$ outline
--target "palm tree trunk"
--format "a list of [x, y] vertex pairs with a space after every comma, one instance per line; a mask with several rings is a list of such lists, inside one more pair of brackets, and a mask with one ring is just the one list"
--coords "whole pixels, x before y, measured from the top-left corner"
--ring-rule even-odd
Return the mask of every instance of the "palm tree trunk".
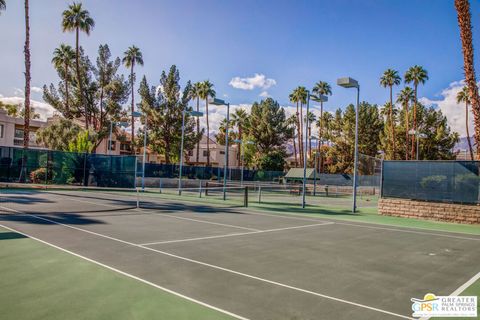
[[31, 77], [30, 70], [31, 66], [30, 55], [30, 36], [29, 13], [29, 1], [25, 0], [25, 21], [26, 33], [24, 50], [25, 60], [25, 98], [24, 103], [25, 107], [24, 114], [24, 135], [23, 144], [24, 148], [28, 148], [29, 146], [30, 117], [30, 85]]
[[[199, 153], [200, 139], [197, 143], [196, 150], [196, 163], [198, 166], [199, 157]], [[198, 138], [200, 131], [200, 121], [198, 115], [196, 121], [196, 126], [197, 136]], [[197, 95], [197, 104], [196, 108], [197, 114], [199, 111], [199, 98]]]
[[238, 165], [240, 168], [241, 164], [241, 160], [242, 162], [241, 156], [241, 152], [242, 144], [245, 142], [242, 139], [243, 134], [243, 130], [241, 126], [238, 126], [238, 138], [241, 142], [238, 145], [239, 147], [239, 151], [237, 155], [238, 161]]
[[84, 104], [85, 127], [87, 131], [89, 128], [89, 117], [87, 104], [85, 104], [84, 103], [83, 96], [83, 87], [81, 79], [80, 65], [79, 61], [80, 57], [79, 50], [79, 27], [77, 27], [76, 30], [76, 65], [77, 81], [79, 90], [80, 104]]
[[301, 163], [303, 163], [302, 152], [302, 147], [301, 128], [300, 119], [299, 108], [299, 104], [297, 100], [297, 110], [296, 114], [297, 120], [297, 131], [298, 147], [299, 159]]
[[295, 159], [295, 167], [299, 166], [298, 165], [298, 161], [297, 152], [296, 142], [295, 138], [291, 139], [293, 140], [294, 149]]
[[131, 67], [131, 113], [132, 133], [131, 139], [132, 149], [132, 154], [135, 154], [136, 152], [134, 145], [135, 143], [135, 130], [134, 111], [134, 66], [135, 62], [133, 58], [132, 60]]
[[69, 119], [70, 117], [69, 100], [68, 83], [68, 64], [69, 63], [65, 62], [65, 86], [66, 102], [66, 106], [65, 104], [66, 110], [66, 118]]
[[464, 60], [464, 67], [465, 79], [469, 90], [472, 109], [474, 117], [474, 136], [476, 144], [476, 156], [480, 157], [480, 104], [474, 66], [474, 51], [472, 43], [472, 34], [471, 17], [469, 1], [467, 0], [455, 0], [455, 5], [458, 17], [458, 22], [460, 29], [460, 33], [462, 44], [462, 48]]
[[303, 103], [300, 103], [300, 140], [301, 144], [300, 148], [301, 156], [301, 162], [303, 166], [304, 160], [305, 155], [306, 157], [304, 150], [303, 130], [304, 126], [303, 128]]
[[415, 96], [413, 114], [413, 129], [415, 133], [415, 134], [412, 135], [411, 142], [411, 159], [414, 160], [415, 158], [415, 138], [418, 133], [416, 132], [417, 128], [417, 84], [415, 84], [414, 88], [414, 92]]
[[392, 155], [392, 160], [395, 160], [396, 151], [395, 140], [395, 131], [393, 115], [393, 105], [392, 86], [390, 86], [390, 118], [392, 141], [392, 146], [393, 150]]
[[470, 155], [471, 157], [472, 162], [474, 159], [473, 149], [471, 144], [469, 130], [468, 112], [468, 104], [467, 102], [465, 106], [466, 118], [466, 128], [467, 140], [469, 148]]
[[308, 134], [308, 138], [309, 146], [308, 144], [309, 150], [309, 157], [311, 161], [312, 159], [312, 155], [311, 138], [311, 124], [309, 121]]
[[405, 160], [408, 160], [408, 156], [409, 152], [408, 153], [409, 137], [409, 108], [408, 101], [405, 105], [405, 119], [406, 135], [405, 156]]
[[206, 117], [207, 135], [207, 166], [210, 166], [210, 157], [209, 140], [209, 120], [208, 103], [208, 96], [205, 100], [206, 104]]

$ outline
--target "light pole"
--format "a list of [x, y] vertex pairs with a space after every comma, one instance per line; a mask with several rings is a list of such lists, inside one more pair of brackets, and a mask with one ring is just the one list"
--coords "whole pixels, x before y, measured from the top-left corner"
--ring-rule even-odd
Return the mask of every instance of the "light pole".
[[[307, 163], [308, 145], [308, 141], [309, 137], [306, 133], [305, 137], [304, 158], [303, 171], [303, 175], [302, 198], [302, 208], [305, 208], [306, 204], [306, 175]], [[308, 133], [309, 123], [309, 107], [310, 99], [314, 100], [315, 101], [327, 101], [327, 97], [323, 95], [315, 96], [316, 95], [311, 95], [309, 91], [307, 89], [307, 105], [305, 123], [305, 132]]]
[[[144, 191], [145, 187], [145, 169], [146, 153], [147, 133], [147, 117], [145, 114], [144, 138], [143, 156], [142, 161], [142, 191]], [[131, 114], [134, 118], [138, 118], [142, 116], [142, 113], [138, 112], [139, 111], [135, 111]], [[132, 132], [132, 148], [134, 147], [133, 144], [134, 132]], [[136, 151], [135, 153], [135, 158], [136, 156]]]
[[415, 135], [416, 139], [416, 159], [418, 162], [419, 158], [419, 139], [424, 139], [428, 137], [426, 134], [418, 132], [418, 130], [411, 129], [410, 131], [409, 129], [409, 134], [411, 135]]
[[229, 119], [229, 115], [230, 103], [228, 103], [221, 99], [214, 98], [209, 101], [209, 104], [214, 105], [225, 105], [227, 106], [227, 110], [226, 121], [227, 121], [225, 133], [225, 153], [224, 173], [223, 190], [223, 200], [226, 200], [226, 185], [227, 181], [228, 159], [228, 140], [229, 126], [230, 124]]
[[188, 111], [184, 108], [182, 112], [182, 132], [181, 137], [180, 158], [179, 176], [178, 185], [178, 192], [180, 196], [181, 194], [182, 186], [181, 181], [182, 183], [182, 173], [183, 165], [184, 141], [185, 121], [185, 114], [187, 113], [192, 116], [200, 117], [204, 116], [202, 112], [192, 111]]
[[357, 90], [356, 112], [355, 115], [355, 137], [354, 160], [354, 169], [353, 192], [353, 197], [352, 212], [355, 213], [356, 211], [356, 207], [357, 185], [357, 180], [358, 158], [358, 129], [359, 107], [360, 87], [359, 82], [349, 77], [345, 77], [337, 79], [337, 85], [346, 88], [356, 88]]

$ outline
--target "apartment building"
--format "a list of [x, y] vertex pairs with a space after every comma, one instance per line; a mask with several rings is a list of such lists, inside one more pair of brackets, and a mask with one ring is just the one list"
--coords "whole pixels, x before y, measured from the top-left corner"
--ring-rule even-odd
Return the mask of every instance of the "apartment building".
[[[19, 147], [23, 146], [24, 132], [24, 118], [19, 118], [13, 117], [8, 115], [6, 110], [0, 109], [0, 146], [13, 147]], [[35, 132], [39, 129], [47, 126], [47, 122], [34, 119], [36, 120], [30, 120], [30, 131], [29, 136], [30, 138], [29, 147], [34, 148], [43, 148], [37, 144], [36, 139]]]
[[[196, 148], [189, 151], [187, 156], [186, 163], [192, 165], [205, 166], [207, 163], [208, 152], [207, 151], [207, 139], [209, 139], [210, 159], [210, 165], [216, 167], [220, 166], [220, 167], [224, 166], [225, 162], [225, 146], [219, 144], [214, 140], [204, 135], [201, 140], [199, 146], [199, 158], [196, 162]], [[233, 167], [238, 166], [238, 153], [239, 149], [237, 144], [229, 145], [229, 153], [228, 166]]]

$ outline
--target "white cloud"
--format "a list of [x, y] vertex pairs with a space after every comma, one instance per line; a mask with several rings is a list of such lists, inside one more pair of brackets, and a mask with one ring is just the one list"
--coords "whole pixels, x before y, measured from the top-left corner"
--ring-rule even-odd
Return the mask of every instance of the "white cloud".
[[33, 86], [32, 88], [31, 86], [31, 91], [35, 93], [42, 93], [43, 91], [43, 89], [39, 87]]
[[14, 88], [14, 96], [16, 97], [20, 97], [24, 96], [24, 91], [22, 89], [18, 88]]
[[263, 91], [258, 95], [263, 98], [267, 98], [270, 97], [269, 93], [267, 91]]
[[248, 90], [252, 90], [256, 88], [264, 89], [265, 90], [275, 85], [276, 85], [276, 80], [269, 78], [265, 78], [267, 77], [263, 74], [254, 73], [256, 74], [252, 77], [245, 77], [247, 78], [236, 77], [232, 78], [229, 85], [237, 89]]
[[[452, 130], [459, 133], [461, 137], [466, 137], [465, 118], [465, 104], [457, 104], [456, 99], [457, 93], [462, 89], [464, 85], [463, 81], [454, 81], [446, 88], [440, 93], [440, 98], [437, 100], [432, 100], [425, 97], [419, 99], [419, 101], [427, 106], [437, 106], [447, 118], [448, 123]], [[469, 112], [469, 127], [471, 136], [473, 132], [473, 114], [470, 107]]]
[[[34, 100], [30, 100], [32, 108], [40, 115], [40, 119], [45, 121], [48, 117], [50, 117], [54, 114], [55, 110], [52, 106], [46, 103]], [[25, 100], [21, 97], [0, 97], [0, 101], [7, 104], [12, 104], [16, 105], [20, 104], [23, 105]]]

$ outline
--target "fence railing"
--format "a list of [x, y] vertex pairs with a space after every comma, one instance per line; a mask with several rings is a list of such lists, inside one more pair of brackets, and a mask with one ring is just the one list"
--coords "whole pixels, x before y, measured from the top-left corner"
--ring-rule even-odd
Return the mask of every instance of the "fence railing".
[[479, 174], [480, 162], [474, 161], [384, 161], [383, 165], [382, 184], [382, 197], [401, 198], [406, 199], [430, 201], [475, 204], [479, 204], [479, 189], [480, 179]]

